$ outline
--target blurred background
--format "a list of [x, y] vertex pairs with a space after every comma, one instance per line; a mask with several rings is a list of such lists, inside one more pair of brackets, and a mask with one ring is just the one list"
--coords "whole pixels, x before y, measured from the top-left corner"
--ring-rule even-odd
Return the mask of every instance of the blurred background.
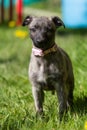
[[[69, 129], [79, 130], [83, 129], [83, 125], [85, 120], [87, 120], [87, 0], [0, 0], [0, 128], [3, 128], [3, 130], [11, 129], [18, 130], [16, 129], [26, 130], [27, 127], [34, 129], [43, 130], [41, 126], [40, 129], [38, 127], [44, 122], [39, 123], [39, 121], [35, 127], [35, 122], [32, 116], [35, 114], [34, 111], [33, 101], [31, 91], [31, 87], [30, 83], [28, 79], [28, 67], [32, 46], [32, 42], [29, 35], [28, 29], [21, 26], [23, 20], [27, 15], [42, 16], [58, 16], [62, 19], [65, 24], [66, 28], [65, 29], [61, 27], [57, 31], [55, 40], [57, 44], [65, 50], [69, 55], [71, 59], [73, 67], [75, 79], [74, 101], [75, 105], [75, 111], [76, 115], [72, 115], [69, 121], [71, 121], [66, 127], [66, 130]], [[54, 98], [48, 94], [46, 98], [48, 99], [49, 103], [45, 101], [45, 104], [50, 107], [45, 107], [47, 113], [49, 112], [50, 117], [52, 117], [53, 112], [50, 111], [52, 110], [56, 112], [56, 108], [52, 108], [55, 106], [55, 96]], [[47, 130], [52, 129], [64, 129], [65, 127], [59, 126], [57, 124], [52, 126], [52, 122], [50, 125], [46, 123], [43, 127], [47, 125]], [[56, 113], [53, 118], [53, 123], [56, 118]], [[25, 129], [21, 129], [22, 125]], [[72, 122], [77, 123], [74, 125]], [[49, 106], [53, 103], [54, 105]]]
[[[9, 20], [9, 21], [13, 20], [17, 20], [18, 22], [22, 20], [22, 18], [24, 15], [25, 14], [42, 15], [48, 15], [46, 16], [52, 15], [60, 15], [63, 19], [66, 26], [70, 28], [87, 28], [87, 0], [52, 0], [54, 1], [50, 0], [0, 0], [0, 23], [1, 23], [5, 20]], [[47, 13], [42, 11], [41, 12], [37, 9], [45, 10], [43, 11], [48, 11]], [[38, 10], [35, 10], [36, 9]], [[53, 14], [52, 13], [53, 11]]]

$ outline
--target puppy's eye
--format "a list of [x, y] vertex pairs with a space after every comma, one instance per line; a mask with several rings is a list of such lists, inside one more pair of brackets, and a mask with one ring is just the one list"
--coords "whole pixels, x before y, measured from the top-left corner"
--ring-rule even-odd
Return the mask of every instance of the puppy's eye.
[[34, 28], [30, 28], [30, 31], [35, 32], [37, 30]]
[[49, 26], [50, 27], [47, 27], [48, 32], [49, 31], [53, 31], [53, 28]]

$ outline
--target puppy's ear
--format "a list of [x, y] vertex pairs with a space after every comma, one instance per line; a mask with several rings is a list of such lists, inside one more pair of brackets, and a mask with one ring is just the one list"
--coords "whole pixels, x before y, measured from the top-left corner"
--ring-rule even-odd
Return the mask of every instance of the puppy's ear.
[[65, 29], [65, 24], [63, 22], [59, 17], [55, 16], [53, 18], [52, 16], [52, 21], [53, 21], [56, 27], [58, 27], [63, 26]]
[[27, 16], [24, 20], [22, 24], [22, 26], [25, 26], [31, 23], [32, 19], [32, 17], [31, 16]]

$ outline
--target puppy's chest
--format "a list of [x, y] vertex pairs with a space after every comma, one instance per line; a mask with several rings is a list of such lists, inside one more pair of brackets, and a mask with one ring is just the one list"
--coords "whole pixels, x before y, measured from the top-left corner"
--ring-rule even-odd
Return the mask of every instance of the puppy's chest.
[[47, 84], [51, 84], [55, 81], [56, 82], [59, 78], [61, 74], [60, 70], [58, 66], [59, 65], [57, 65], [53, 63], [48, 64], [50, 63], [43, 63], [45, 64], [41, 64], [38, 69], [39, 70], [37, 76], [37, 80], [39, 83], [43, 82]]
[[35, 61], [34, 59], [30, 64], [29, 69], [29, 76], [31, 80], [32, 83], [33, 81], [33, 84], [37, 84], [37, 86], [39, 85], [43, 87], [43, 89], [47, 89], [51, 90], [55, 87], [52, 86], [56, 85], [54, 84], [58, 82], [58, 80], [61, 80], [62, 75], [63, 71], [63, 67], [59, 61], [58, 63], [58, 57], [57, 60], [53, 57], [53, 59], [51, 56], [51, 59], [43, 60], [45, 59], [38, 59], [38, 57]]

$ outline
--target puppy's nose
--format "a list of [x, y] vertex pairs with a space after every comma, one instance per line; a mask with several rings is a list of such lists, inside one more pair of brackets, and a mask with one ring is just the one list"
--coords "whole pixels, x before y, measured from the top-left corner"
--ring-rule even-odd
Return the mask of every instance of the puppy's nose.
[[37, 39], [37, 42], [40, 43], [42, 41], [39, 39]]
[[44, 39], [39, 39], [39, 37], [36, 41], [38, 42], [36, 43], [40, 43], [44, 42]]

